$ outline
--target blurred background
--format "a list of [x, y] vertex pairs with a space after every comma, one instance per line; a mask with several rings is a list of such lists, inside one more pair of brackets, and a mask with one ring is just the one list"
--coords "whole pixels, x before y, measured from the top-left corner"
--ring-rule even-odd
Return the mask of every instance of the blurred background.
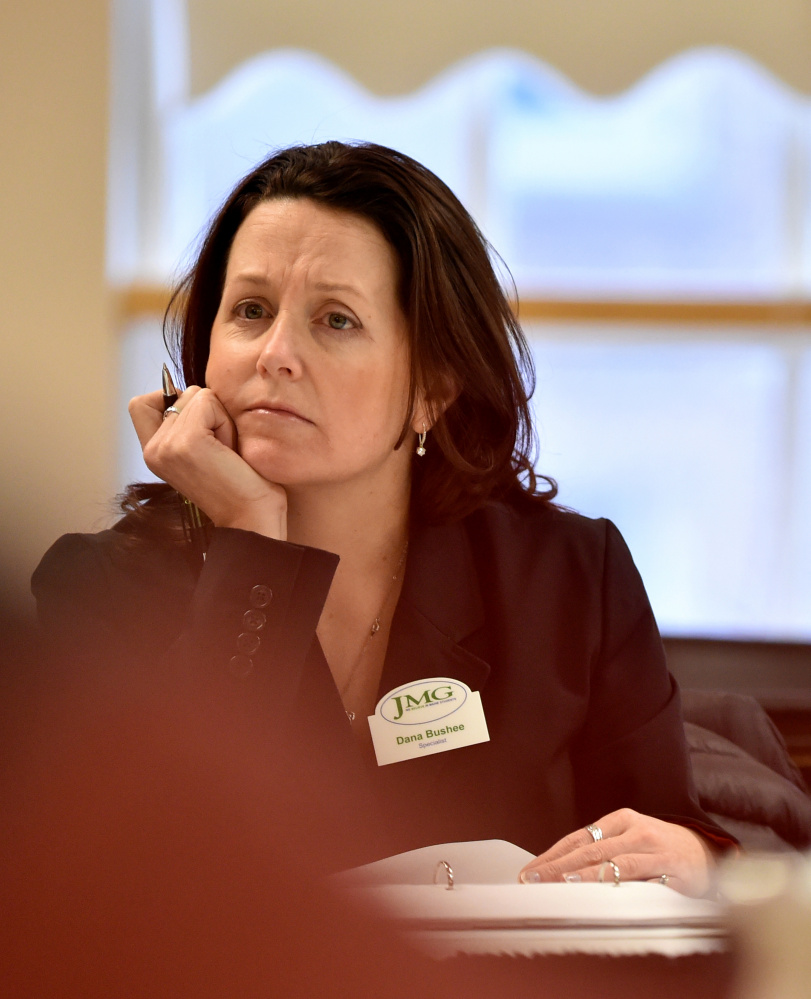
[[29, 575], [47, 546], [65, 531], [99, 530], [114, 519], [113, 495], [129, 480], [147, 476], [125, 414], [129, 396], [159, 387], [160, 317], [171, 286], [207, 218], [233, 183], [274, 146], [337, 137], [382, 141], [419, 158], [443, 177], [471, 210], [514, 278], [537, 363], [538, 469], [559, 479], [561, 501], [591, 516], [610, 515], [630, 543], [666, 636], [811, 643], [811, 0], [678, 0], [468, 0], [399, 5], [360, 0], [345, 5], [309, 0], [281, 5], [248, 0], [85, 0], [69, 5], [30, 0], [5, 7], [1, 20], [0, 295], [3, 334], [0, 510], [15, 599], [24, 606]]

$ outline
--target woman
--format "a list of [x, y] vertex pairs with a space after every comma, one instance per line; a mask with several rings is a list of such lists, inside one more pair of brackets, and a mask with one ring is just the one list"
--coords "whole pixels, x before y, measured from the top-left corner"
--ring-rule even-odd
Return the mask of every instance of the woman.
[[[691, 784], [678, 703], [642, 584], [616, 528], [556, 508], [554, 483], [534, 477], [529, 451], [531, 430], [523, 371], [530, 370], [527, 347], [490, 264], [486, 244], [462, 206], [441, 181], [410, 158], [379, 146], [331, 143], [276, 153], [240, 183], [215, 219], [171, 310], [187, 389], [166, 413], [159, 391], [131, 400], [130, 411], [148, 465], [168, 486], [131, 488], [125, 521], [103, 535], [63, 538], [48, 554], [33, 579], [43, 618], [55, 631], [80, 628], [127, 649], [133, 661], [163, 647], [169, 661], [205, 662], [268, 708], [269, 725], [291, 717], [337, 749], [352, 741], [401, 847], [453, 839], [506, 838], [540, 854], [520, 875], [524, 881], [601, 878], [610, 860], [613, 879], [660, 879], [689, 894], [702, 895], [711, 886], [712, 843], [731, 842], [699, 810]], [[450, 677], [480, 692], [491, 740], [436, 755], [376, 768], [366, 720], [383, 694], [424, 677]], [[213, 526], [205, 563], [194, 565], [179, 529], [176, 491], [203, 510]]]

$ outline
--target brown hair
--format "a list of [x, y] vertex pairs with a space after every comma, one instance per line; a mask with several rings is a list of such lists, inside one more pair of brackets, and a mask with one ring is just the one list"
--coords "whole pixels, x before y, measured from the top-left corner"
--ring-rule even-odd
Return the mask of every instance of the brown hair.
[[[164, 325], [165, 340], [188, 385], [204, 383], [212, 324], [219, 308], [230, 247], [242, 222], [258, 203], [276, 198], [306, 198], [331, 209], [350, 213], [372, 222], [393, 247], [399, 262], [399, 297], [410, 335], [410, 395], [399, 446], [406, 437], [417, 388], [436, 406], [436, 418], [426, 456], [415, 461], [411, 512], [420, 518], [436, 523], [461, 518], [490, 499], [520, 494], [549, 502], [558, 492], [554, 481], [533, 471], [534, 438], [528, 402], [535, 384], [530, 351], [491, 263], [488, 244], [461, 202], [435, 174], [404, 154], [382, 146], [331, 141], [318, 145], [292, 147], [272, 155], [241, 181], [211, 223], [194, 264], [175, 292]], [[459, 394], [443, 412], [440, 404], [451, 388]], [[129, 510], [138, 498], [131, 488], [124, 503]]]

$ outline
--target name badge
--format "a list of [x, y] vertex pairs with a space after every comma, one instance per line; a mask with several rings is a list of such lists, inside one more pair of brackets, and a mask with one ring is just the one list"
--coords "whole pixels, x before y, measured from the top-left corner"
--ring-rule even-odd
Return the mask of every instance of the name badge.
[[375, 714], [368, 719], [377, 760], [379, 766], [451, 750], [484, 742], [490, 739], [479, 692], [473, 691], [464, 683], [448, 678], [441, 677], [420, 680], [396, 689], [382, 697], [376, 706]]

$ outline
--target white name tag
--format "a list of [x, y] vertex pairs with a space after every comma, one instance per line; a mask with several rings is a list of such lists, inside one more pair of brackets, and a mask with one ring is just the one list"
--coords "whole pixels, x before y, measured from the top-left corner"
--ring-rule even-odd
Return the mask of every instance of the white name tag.
[[490, 741], [479, 692], [473, 691], [464, 683], [448, 678], [441, 677], [420, 680], [396, 689], [385, 695], [377, 704], [374, 715], [367, 717], [379, 766]]

